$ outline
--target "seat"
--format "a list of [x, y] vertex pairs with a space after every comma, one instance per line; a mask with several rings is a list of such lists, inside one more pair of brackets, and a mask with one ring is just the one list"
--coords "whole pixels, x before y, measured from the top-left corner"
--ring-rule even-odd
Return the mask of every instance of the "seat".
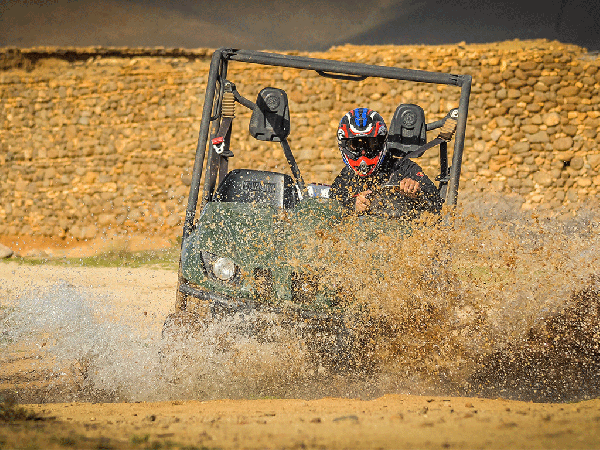
[[423, 108], [414, 104], [400, 104], [397, 108], [391, 120], [388, 135], [388, 150], [393, 156], [402, 157], [411, 152], [416, 150], [427, 142], [425, 115]]

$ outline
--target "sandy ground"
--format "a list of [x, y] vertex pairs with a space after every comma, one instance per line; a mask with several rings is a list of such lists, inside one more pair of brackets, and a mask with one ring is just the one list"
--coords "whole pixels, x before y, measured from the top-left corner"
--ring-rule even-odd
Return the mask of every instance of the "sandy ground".
[[[97, 403], [78, 400], [72, 403], [32, 403], [13, 407], [23, 407], [37, 415], [37, 420], [0, 420], [0, 448], [359, 448], [597, 448], [600, 444], [600, 399], [566, 404], [547, 404], [491, 399], [400, 395], [386, 395], [372, 400], [335, 398], [305, 399], [265, 399], [196, 401], [181, 399], [158, 402]], [[163, 319], [172, 308], [177, 273], [170, 271], [146, 269], [61, 267], [19, 265], [13, 262], [1, 262], [0, 267], [0, 300], [5, 311], [16, 303], [19, 297], [59, 285], [86, 292], [90, 298], [100, 294], [115, 317], [124, 316], [137, 328], [159, 335]], [[33, 390], [43, 381], [43, 374], [36, 374], [27, 361], [28, 350], [36, 354], [37, 349], [16, 349], [0, 345], [0, 387], [4, 393]], [[101, 319], [110, 322], [112, 316]]]
[[223, 400], [207, 402], [195, 401], [123, 404], [63, 404], [33, 405], [32, 409], [50, 420], [28, 424], [2, 426], [0, 432], [9, 443], [19, 436], [44, 447], [70, 435], [78, 447], [87, 438], [104, 439], [114, 447], [123, 447], [143, 441], [148, 446], [172, 442], [179, 446], [192, 446], [199, 448], [323, 448], [331, 449], [356, 448], [512, 448], [597, 448], [600, 436], [598, 428], [600, 402], [596, 400], [570, 405], [536, 404], [479, 399], [420, 397], [390, 395], [371, 401], [326, 398], [312, 401], [296, 400]]
[[157, 236], [130, 235], [126, 237], [120, 236], [107, 236], [94, 239], [80, 241], [73, 239], [65, 239], [42, 236], [0, 236], [0, 244], [12, 250], [16, 256], [36, 258], [81, 258], [96, 255], [103, 252], [119, 250], [134, 251], [167, 249], [173, 246], [173, 240]]

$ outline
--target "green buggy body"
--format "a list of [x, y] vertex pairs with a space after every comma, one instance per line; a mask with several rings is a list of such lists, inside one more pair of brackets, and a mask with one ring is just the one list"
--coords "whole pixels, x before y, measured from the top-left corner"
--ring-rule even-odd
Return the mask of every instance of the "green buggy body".
[[[343, 226], [344, 216], [341, 205], [329, 196], [329, 185], [305, 184], [287, 139], [293, 125], [286, 93], [280, 89], [267, 87], [258, 93], [256, 102], [245, 99], [227, 77], [228, 64], [260, 64], [315, 71], [325, 77], [349, 81], [373, 77], [457, 86], [461, 91], [458, 107], [440, 120], [426, 124], [423, 110], [417, 105], [400, 105], [390, 122], [388, 139], [389, 157], [403, 157], [427, 146], [426, 132], [440, 128], [444, 131], [452, 121], [451, 137], [447, 133], [428, 146], [440, 149], [439, 193], [448, 206], [456, 205], [471, 82], [470, 75], [456, 75], [232, 49], [221, 49], [214, 52], [209, 74], [182, 240], [179, 276], [175, 312], [166, 320], [165, 329], [181, 323], [200, 324], [234, 314], [262, 311], [281, 315], [289, 323], [317, 323], [341, 330], [349, 301], [343, 287], [327, 274], [339, 259], [334, 248], [321, 248], [317, 237]], [[232, 110], [234, 102], [252, 110], [248, 132], [256, 139], [282, 146], [291, 174], [263, 171], [252, 168], [229, 171]], [[407, 223], [374, 216], [365, 216], [363, 223], [368, 232], [360, 238], [368, 239], [382, 232], [400, 234], [411, 232]], [[448, 160], [447, 143], [453, 137], [455, 142], [450, 166]]]

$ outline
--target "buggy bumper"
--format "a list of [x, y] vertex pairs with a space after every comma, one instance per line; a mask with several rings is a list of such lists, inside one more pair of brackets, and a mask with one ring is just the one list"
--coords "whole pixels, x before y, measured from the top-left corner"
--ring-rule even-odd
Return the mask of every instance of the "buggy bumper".
[[210, 316], [217, 321], [233, 315], [241, 316], [242, 320], [236, 323], [234, 330], [241, 335], [261, 337], [272, 325], [279, 326], [292, 331], [298, 339], [302, 339], [311, 355], [319, 365], [329, 368], [337, 373], [354, 368], [361, 367], [353, 352], [357, 342], [355, 333], [346, 326], [344, 317], [340, 314], [329, 314], [318, 311], [313, 311], [291, 306], [280, 306], [252, 301], [242, 301], [185, 283], [179, 283], [178, 291], [186, 295], [194, 297], [208, 303]]
[[284, 316], [288, 319], [325, 323], [327, 323], [331, 326], [343, 326], [344, 321], [344, 317], [338, 314], [334, 314], [318, 311], [312, 311], [293, 306], [283, 307], [270, 304], [265, 304], [249, 300], [240, 300], [193, 286], [184, 282], [179, 284], [178, 290], [183, 294], [208, 302], [210, 314], [214, 317], [220, 317], [234, 314], [255, 312], [268, 313], [273, 313]]

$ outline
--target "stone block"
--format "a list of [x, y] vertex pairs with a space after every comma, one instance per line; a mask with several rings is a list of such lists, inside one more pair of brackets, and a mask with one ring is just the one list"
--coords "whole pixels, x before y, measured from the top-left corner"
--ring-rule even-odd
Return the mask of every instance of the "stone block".
[[498, 127], [503, 127], [503, 128], [512, 126], [513, 125], [513, 121], [505, 117], [497, 117], [496, 116], [495, 121]]
[[587, 155], [587, 160], [592, 170], [600, 171], [600, 153], [596, 153], [598, 154], [593, 154]]
[[510, 149], [511, 153], [518, 154], [528, 153], [530, 149], [530, 145], [529, 142], [523, 141], [519, 142], [516, 142]]
[[508, 108], [505, 106], [502, 105], [497, 107], [489, 109], [489, 112], [492, 117], [497, 116], [505, 116], [506, 112], [507, 114]]
[[539, 131], [538, 133], [532, 134], [526, 136], [530, 143], [544, 143], [549, 142], [549, 137], [546, 131]]
[[542, 105], [539, 103], [530, 103], [526, 105], [526, 110], [532, 113], [536, 113], [542, 110]]
[[580, 89], [578, 86], [574, 85], [570, 85], [570, 86], [565, 87], [558, 90], [556, 94], [561, 95], [565, 97], [575, 97], [579, 93]]
[[578, 130], [577, 126], [569, 124], [562, 127], [562, 131], [569, 136], [575, 136], [578, 134]]
[[533, 173], [533, 178], [534, 182], [544, 187], [548, 187], [552, 185], [554, 179], [550, 173], [543, 171], [540, 171]]
[[488, 79], [490, 83], [497, 84], [504, 80], [503, 79], [502, 74], [498, 72], [493, 72], [495, 73], [490, 74]]
[[480, 162], [485, 163], [489, 162], [491, 157], [491, 154], [488, 152], [482, 152], [481, 154], [480, 152], [478, 159], [479, 157]]
[[532, 124], [528, 125], [523, 125], [520, 130], [527, 134], [534, 134], [541, 130], [539, 128], [539, 127], [535, 125]]
[[521, 188], [521, 181], [519, 178], [513, 177], [509, 177], [506, 181], [507, 185], [514, 190], [517, 189]]
[[181, 215], [179, 214], [172, 214], [167, 217], [165, 222], [167, 226], [172, 227], [173, 227], [177, 226], [181, 224]]
[[105, 214], [99, 214], [97, 224], [103, 227], [104, 227], [108, 225], [113, 221], [114, 221], [114, 216], [113, 214], [103, 213]]
[[570, 137], [564, 137], [556, 139], [553, 143], [553, 146], [554, 150], [558, 151], [562, 151], [571, 150], [573, 147], [573, 139]]
[[570, 167], [575, 170], [579, 170], [583, 168], [584, 164], [584, 160], [583, 157], [579, 156], [574, 156], [570, 161]]
[[501, 130], [495, 129], [490, 133], [491, 140], [495, 142], [498, 141], [503, 134], [503, 133]]
[[539, 77], [539, 81], [544, 84], [548, 86], [556, 85], [556, 84], [560, 83], [560, 82], [562, 78], [559, 76], [551, 75], [553, 76], [543, 76]]
[[93, 225], [88, 225], [82, 228], [82, 238], [85, 239], [91, 239], [95, 238], [98, 232], [97, 226]]
[[500, 174], [507, 177], [513, 177], [516, 175], [516, 171], [514, 168], [508, 167], [502, 167], [500, 170]]
[[592, 185], [592, 180], [589, 178], [582, 177], [577, 179], [577, 185], [580, 187], [588, 187]]
[[512, 89], [518, 89], [526, 85], [526, 80], [518, 78], [511, 78], [507, 80], [507, 87], [508, 87]]
[[539, 63], [534, 61], [528, 60], [530, 61], [523, 61], [518, 64], [519, 69], [526, 72], [526, 71], [530, 71], [535, 70], [538, 66]]
[[26, 180], [22, 179], [18, 179], [15, 184], [14, 189], [15, 191], [19, 192], [26, 191], [29, 183]]
[[98, 174], [97, 172], [89, 171], [84, 176], [82, 180], [83, 183], [88, 184], [93, 184], [96, 180], [98, 176]]
[[505, 183], [504, 181], [496, 180], [492, 180], [489, 185], [491, 189], [491, 191], [496, 192], [503, 192], [505, 188]]

